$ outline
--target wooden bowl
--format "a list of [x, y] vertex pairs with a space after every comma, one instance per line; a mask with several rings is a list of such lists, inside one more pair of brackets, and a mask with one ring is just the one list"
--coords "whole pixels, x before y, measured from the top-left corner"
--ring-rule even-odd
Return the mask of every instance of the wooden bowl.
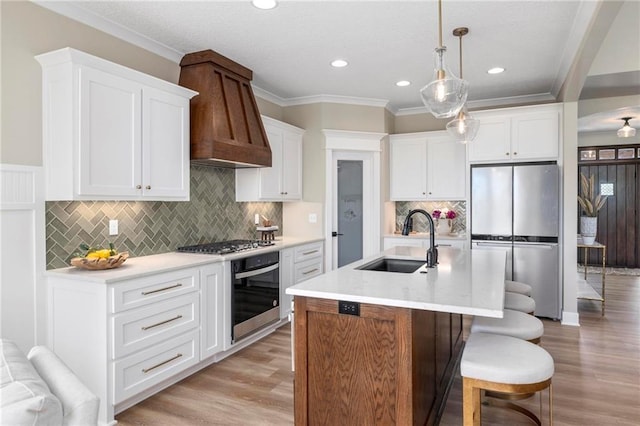
[[76, 257], [71, 259], [71, 265], [82, 269], [93, 270], [103, 270], [117, 268], [123, 264], [129, 256], [129, 252], [122, 252], [107, 258], [96, 258]]

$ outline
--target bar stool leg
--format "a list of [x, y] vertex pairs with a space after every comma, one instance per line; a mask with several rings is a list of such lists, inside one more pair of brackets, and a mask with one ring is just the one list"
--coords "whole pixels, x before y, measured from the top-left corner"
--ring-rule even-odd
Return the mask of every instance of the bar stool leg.
[[550, 426], [553, 426], [553, 394], [552, 387], [553, 389], [552, 382], [549, 387], [549, 416]]
[[481, 397], [480, 399], [481, 389], [473, 385], [473, 380], [470, 380], [463, 378], [463, 418], [464, 426], [481, 426]]

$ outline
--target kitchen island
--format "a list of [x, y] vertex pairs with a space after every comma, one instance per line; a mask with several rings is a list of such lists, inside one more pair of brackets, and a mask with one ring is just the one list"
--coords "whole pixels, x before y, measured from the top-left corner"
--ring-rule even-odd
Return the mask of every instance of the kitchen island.
[[394, 247], [377, 256], [359, 261], [289, 288], [286, 292], [295, 296], [294, 337], [295, 380], [294, 384], [295, 420], [296, 425], [317, 424], [381, 424], [418, 425], [435, 424], [445, 399], [462, 345], [462, 314], [496, 317], [502, 317], [504, 294], [505, 251], [441, 249], [437, 268], [427, 269], [423, 266], [411, 273], [390, 272], [359, 269], [375, 263], [378, 258], [409, 260], [424, 259], [426, 249], [414, 247]]

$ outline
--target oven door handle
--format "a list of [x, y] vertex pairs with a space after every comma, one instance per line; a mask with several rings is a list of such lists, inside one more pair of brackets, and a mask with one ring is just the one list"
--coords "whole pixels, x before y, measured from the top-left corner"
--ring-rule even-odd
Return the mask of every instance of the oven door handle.
[[241, 279], [258, 275], [275, 270], [279, 267], [279, 263], [275, 263], [277, 264], [270, 265], [270, 266], [259, 269], [245, 272], [237, 273], [235, 274], [235, 278]]

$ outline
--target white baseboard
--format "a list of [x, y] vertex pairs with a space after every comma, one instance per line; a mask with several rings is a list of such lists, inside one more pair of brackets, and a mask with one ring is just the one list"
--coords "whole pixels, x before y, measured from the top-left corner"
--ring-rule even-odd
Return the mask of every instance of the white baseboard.
[[574, 326], [580, 326], [579, 321], [579, 314], [576, 312], [571, 312], [563, 311], [562, 316], [561, 324], [563, 325]]

